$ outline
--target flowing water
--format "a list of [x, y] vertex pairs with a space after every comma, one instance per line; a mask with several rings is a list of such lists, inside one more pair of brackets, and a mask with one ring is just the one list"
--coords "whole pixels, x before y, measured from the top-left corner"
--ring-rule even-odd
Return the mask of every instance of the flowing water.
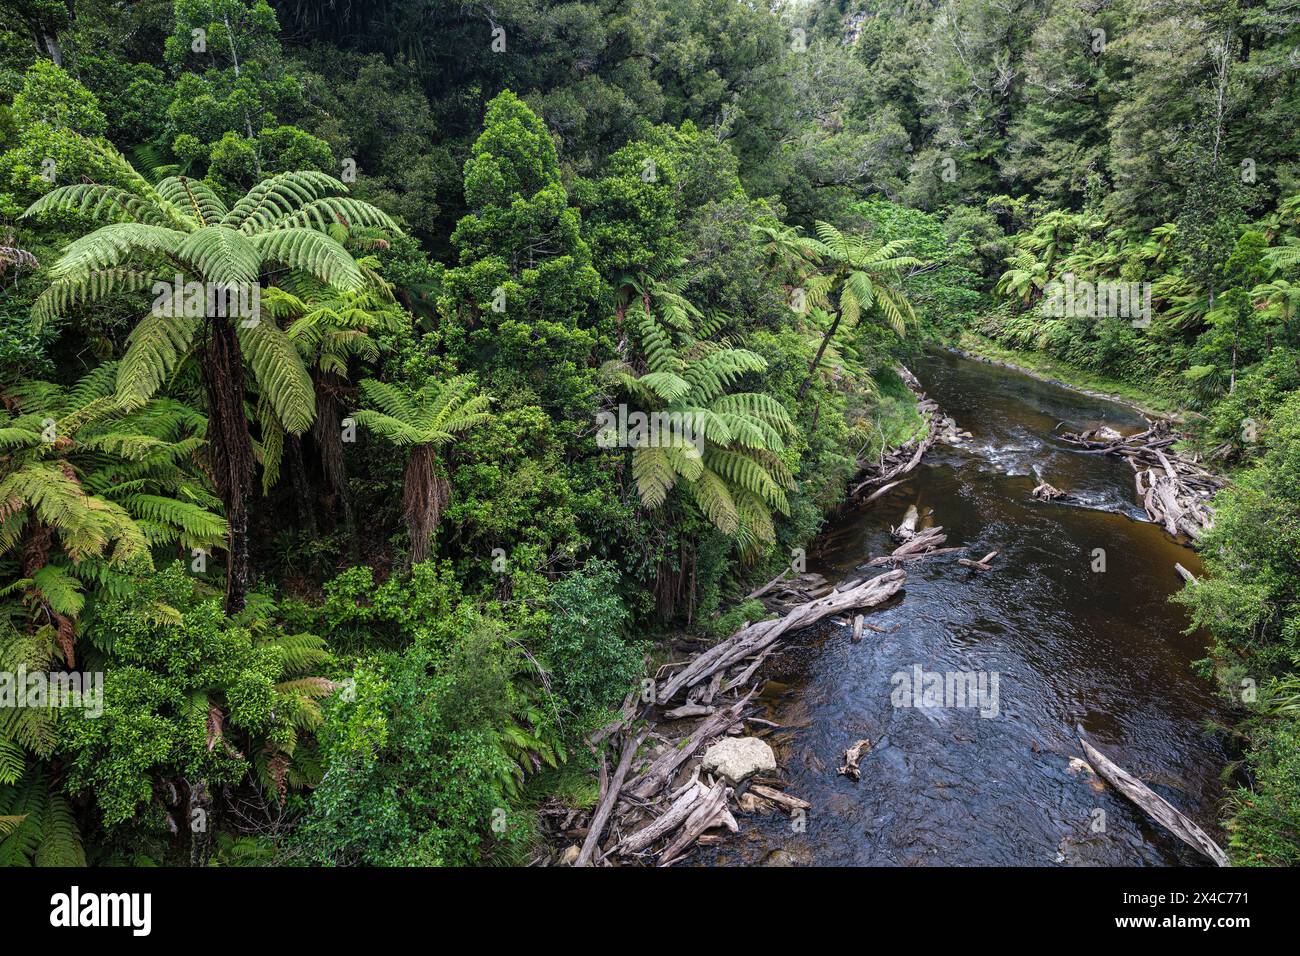
[[[780, 813], [746, 816], [739, 835], [709, 855], [708, 862], [724, 865], [779, 863], [890, 865], [1167, 865], [1205, 862], [1086, 770], [1069, 766], [1081, 753], [1074, 727], [1082, 725], [1092, 743], [1215, 835], [1223, 749], [1204, 727], [1220, 713], [1211, 688], [1189, 665], [1205, 655], [1204, 634], [1187, 635], [1185, 611], [1167, 600], [1180, 586], [1174, 563], [1200, 573], [1198, 557], [1143, 519], [1127, 463], [1071, 450], [1053, 434], [1108, 424], [1127, 432], [1146, 426], [1129, 408], [1089, 397], [1011, 371], [943, 353], [926, 357], [914, 370], [926, 389], [971, 437], [962, 449], [936, 444], [912, 478], [870, 506], [842, 518], [810, 556], [809, 566], [834, 582], [863, 575], [862, 562], [893, 550], [888, 528], [916, 503], [926, 524], [943, 525], [950, 545], [967, 545], [973, 557], [998, 550], [991, 574], [967, 570], [948, 556], [909, 566], [904, 594], [866, 619], [891, 633], [866, 632], [856, 645], [840, 624], [808, 632], [774, 662], [764, 693], [768, 718], [784, 726], [768, 736], [788, 779], [788, 792], [812, 802], [803, 833]], [[924, 672], [998, 674], [996, 717], [971, 708], [895, 707], [891, 695], [919, 666]], [[862, 737], [871, 740], [858, 783], [836, 773], [843, 749]], [[1072, 495], [1068, 501], [1039, 502], [1030, 494], [1041, 478]]]

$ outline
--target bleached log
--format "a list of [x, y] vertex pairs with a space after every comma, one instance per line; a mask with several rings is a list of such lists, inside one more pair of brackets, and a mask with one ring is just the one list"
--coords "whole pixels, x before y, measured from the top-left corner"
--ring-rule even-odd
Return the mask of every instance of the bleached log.
[[661, 838], [676, 830], [688, 817], [696, 804], [708, 791], [699, 781], [693, 781], [686, 792], [680, 795], [671, 805], [667, 811], [642, 828], [623, 839], [618, 845], [616, 849], [620, 856], [643, 851]]
[[[578, 857], [574, 865], [580, 867], [589, 866], [601, 836], [620, 794], [633, 758], [645, 735], [645, 729], [635, 736], [629, 735], [624, 744], [621, 756], [614, 775], [604, 788], [589, 826], [587, 834]], [[602, 753], [601, 771], [603, 779], [605, 768], [604, 757]]]
[[1229, 862], [1226, 854], [1204, 830], [1135, 777], [1117, 765], [1085, 740], [1080, 727], [1080, 742], [1093, 768], [1106, 780], [1153, 819], [1183, 841], [1211, 859], [1219, 866], [1228, 866]]
[[906, 579], [905, 571], [894, 570], [869, 579], [854, 589], [833, 593], [825, 597], [794, 607], [783, 617], [750, 625], [701, 654], [685, 667], [659, 685], [656, 698], [660, 704], [668, 703], [679, 692], [744, 659], [760, 652], [787, 633], [807, 627], [828, 616], [852, 609], [876, 606], [888, 600], [901, 589]]
[[916, 527], [919, 520], [919, 513], [915, 504], [909, 505], [904, 517], [898, 526], [891, 528], [891, 534], [897, 541], [908, 541], [916, 535]]
[[698, 800], [678, 832], [660, 854], [660, 866], [670, 866], [693, 844], [704, 831], [718, 825], [724, 825], [723, 817], [729, 788], [719, 779], [704, 797]]
[[993, 570], [990, 562], [998, 555], [999, 551], [992, 551], [979, 560], [972, 560], [963, 558], [958, 560], [958, 564], [974, 569], [985, 572]]
[[787, 794], [774, 788], [759, 784], [751, 784], [747, 792], [764, 799], [780, 805], [790, 811], [811, 809], [811, 803]]

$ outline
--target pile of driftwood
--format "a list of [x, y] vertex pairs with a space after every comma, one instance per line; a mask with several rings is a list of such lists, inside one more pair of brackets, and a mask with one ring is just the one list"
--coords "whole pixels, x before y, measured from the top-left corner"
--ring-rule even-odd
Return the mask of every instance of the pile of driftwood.
[[925, 424], [922, 437], [918, 436], [886, 452], [879, 461], [858, 461], [858, 482], [849, 493], [852, 499], [873, 488], [865, 500], [869, 502], [882, 496], [898, 484], [909, 473], [915, 469], [928, 449], [938, 440], [950, 444], [959, 444], [966, 438], [971, 437], [969, 432], [960, 431], [954, 421], [943, 413], [936, 402], [926, 396], [915, 376], [905, 366], [899, 365], [896, 370], [907, 386], [917, 396], [917, 409]]
[[902, 542], [891, 554], [873, 558], [866, 562], [867, 567], [902, 564], [921, 561], [941, 555], [966, 551], [965, 547], [940, 548], [948, 538], [942, 526], [933, 526], [917, 530], [918, 512], [913, 504], [906, 513], [902, 522], [891, 530], [893, 537]]
[[1173, 432], [1168, 421], [1159, 420], [1140, 433], [1124, 436], [1109, 428], [1061, 435], [1064, 440], [1085, 449], [1087, 453], [1116, 455], [1128, 461], [1136, 473], [1136, 489], [1150, 520], [1163, 526], [1173, 537], [1183, 533], [1194, 540], [1200, 537], [1213, 525], [1213, 514], [1207, 502], [1226, 482], [1202, 465], [1198, 456], [1189, 456], [1173, 451], [1172, 446], [1184, 437]]
[[[712, 830], [737, 831], [736, 813], [781, 811], [792, 813], [809, 810], [810, 804], [783, 792], [781, 779], [757, 775], [735, 785], [723, 778], [712, 779], [691, 759], [720, 737], [743, 733], [747, 724], [767, 731], [776, 726], [753, 715], [760, 709], [750, 703], [757, 689], [749, 685], [759, 667], [777, 648], [782, 637], [842, 612], [879, 606], [901, 591], [907, 575], [902, 570], [893, 570], [869, 579], [840, 586], [791, 609], [781, 617], [751, 624], [690, 659], [666, 665], [651, 694], [629, 695], [619, 719], [590, 737], [593, 746], [609, 739], [619, 756], [612, 772], [602, 754], [600, 766], [600, 797], [585, 827], [570, 828], [579, 814], [570, 811], [561, 827], [567, 833], [581, 836], [581, 846], [570, 847], [560, 861], [580, 865], [612, 865], [613, 861], [671, 865], [698, 843], [717, 842]], [[677, 722], [689, 719], [698, 721], [684, 734], [676, 729]]]

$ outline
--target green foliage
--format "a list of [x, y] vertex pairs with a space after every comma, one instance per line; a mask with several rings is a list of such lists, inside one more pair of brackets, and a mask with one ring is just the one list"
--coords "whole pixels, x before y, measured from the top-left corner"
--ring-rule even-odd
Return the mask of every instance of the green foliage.
[[[482, 9], [443, 4], [273, 4], [260, 0], [111, 4], [14, 3], [0, 40], [0, 657], [63, 668], [88, 654], [122, 696], [101, 731], [39, 715], [0, 721], [0, 855], [17, 862], [80, 860], [75, 823], [96, 861], [166, 860], [182, 854], [166, 823], [189, 776], [262, 811], [278, 838], [218, 833], [218, 862], [254, 865], [276, 858], [344, 864], [519, 862], [532, 839], [529, 807], [547, 793], [590, 803], [565, 757], [638, 674], [650, 612], [719, 636], [754, 612], [726, 606], [745, 564], [775, 563], [814, 534], [858, 467], [918, 430], [913, 397], [891, 369], [904, 350], [971, 331], [1191, 408], [1201, 451], [1252, 469], [1223, 497], [1219, 562], [1199, 587], [1195, 615], [1218, 634], [1221, 670], [1264, 669], [1245, 787], [1234, 798], [1234, 853], [1242, 862], [1293, 860], [1292, 684], [1291, 489], [1262, 469], [1290, 477], [1300, 246], [1295, 19], [1289, 3], [1083, 6], [1073, 0], [810, 3], [776, 8], [718, 0], [554, 4], [516, 0], [489, 11], [507, 44], [494, 52]], [[136, 585], [149, 561], [228, 546], [238, 594], [225, 618], [202, 592], [162, 602]], [[1150, 283], [1152, 324], [1044, 315], [1043, 293], [1066, 272], [1084, 280]], [[151, 309], [156, 283], [181, 281], [257, 283], [263, 320], [249, 328]], [[618, 402], [637, 411], [696, 415], [700, 437], [670, 423], [665, 441], [611, 454], [595, 439]], [[282, 598], [237, 609], [255, 570]], [[209, 744], [200, 693], [218, 701], [223, 744]], [[321, 667], [359, 692], [322, 700]]]
[[103, 715], [60, 723], [61, 745], [67, 757], [69, 789], [90, 794], [110, 829], [136, 819], [142, 807], [150, 802], [158, 779], [214, 786], [239, 784], [256, 767], [263, 770], [273, 791], [314, 781], [311, 732], [321, 723], [319, 700], [335, 688], [321, 677], [302, 676], [327, 659], [319, 641], [306, 635], [290, 636], [278, 632], [265, 607], [255, 603], [240, 617], [226, 618], [217, 599], [202, 597], [180, 564], [139, 583], [130, 596], [102, 601], [90, 623], [96, 648], [112, 655], [116, 665], [105, 675]]
[[581, 720], [599, 712], [616, 708], [642, 673], [642, 648], [627, 642], [624, 635], [628, 614], [618, 593], [619, 577], [617, 568], [609, 561], [590, 561], [583, 568], [568, 575], [555, 585], [551, 594], [552, 608], [546, 658], [551, 671], [551, 686]]

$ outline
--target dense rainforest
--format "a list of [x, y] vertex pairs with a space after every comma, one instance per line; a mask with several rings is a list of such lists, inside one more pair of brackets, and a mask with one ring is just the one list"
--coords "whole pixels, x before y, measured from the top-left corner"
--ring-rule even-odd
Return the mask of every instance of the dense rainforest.
[[[662, 635], [684, 632], [707, 644], [763, 614], [745, 595], [803, 552], [866, 462], [913, 437], [923, 421], [896, 366], [935, 342], [1021, 363], [1176, 414], [1192, 450], [1230, 479], [1200, 547], [1208, 573], [1176, 598], [1213, 640], [1200, 667], [1223, 691], [1234, 750], [1222, 815], [1235, 865], [1300, 864], [1300, 3], [1290, 0], [828, 0], [752, 5], [734, 0], [380, 0], [364, 4], [251, 0], [0, 1], [0, 673], [103, 675], [93, 718], [53, 706], [0, 706], [0, 865], [519, 865], [536, 856], [543, 812], [597, 801], [591, 737], [663, 662]], [[1123, 308], [1099, 307], [1090, 290], [1124, 288]]]

